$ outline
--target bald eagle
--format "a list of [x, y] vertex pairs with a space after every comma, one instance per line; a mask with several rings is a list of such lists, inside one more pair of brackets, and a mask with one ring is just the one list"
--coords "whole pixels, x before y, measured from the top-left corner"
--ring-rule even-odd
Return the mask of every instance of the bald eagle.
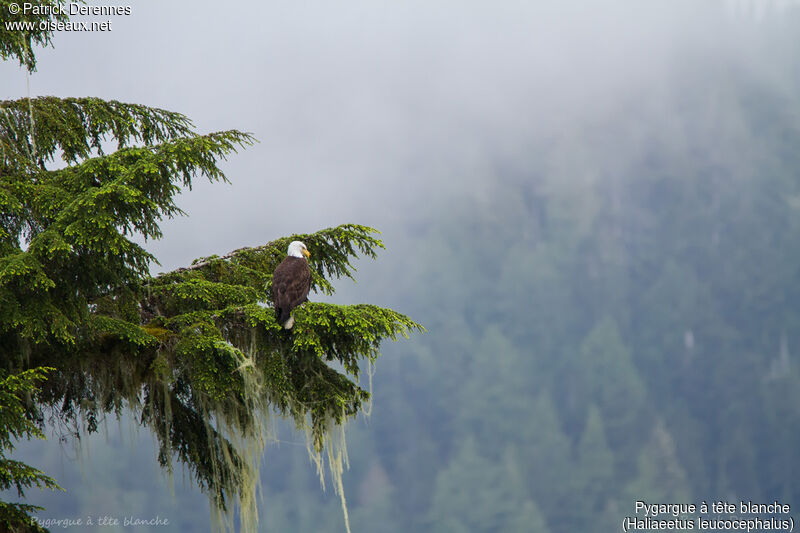
[[310, 268], [306, 258], [311, 256], [305, 244], [299, 241], [292, 241], [288, 247], [287, 256], [278, 266], [273, 274], [272, 287], [273, 300], [276, 316], [276, 321], [286, 329], [291, 329], [294, 324], [294, 318], [290, 315], [293, 309], [306, 301], [310, 290], [312, 277]]

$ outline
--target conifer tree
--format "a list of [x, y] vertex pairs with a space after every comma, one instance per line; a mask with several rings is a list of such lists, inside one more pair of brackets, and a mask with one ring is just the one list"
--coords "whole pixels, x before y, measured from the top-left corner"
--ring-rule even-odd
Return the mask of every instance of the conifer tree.
[[603, 523], [603, 529], [612, 529], [616, 524], [616, 514], [608, 512], [615, 497], [610, 488], [614, 486], [614, 455], [607, 443], [602, 417], [599, 410], [594, 404], [588, 408], [586, 424], [576, 448], [576, 461], [577, 471], [581, 473], [575, 480], [575, 500], [580, 502], [584, 513], [576, 513], [570, 516], [576, 525], [576, 529], [589, 529]]
[[550, 529], [554, 533], [570, 531], [559, 513], [560, 502], [568, 501], [572, 496], [572, 488], [564, 482], [574, 471], [570, 440], [563, 431], [556, 407], [548, 390], [541, 390], [535, 399], [527, 418], [523, 444], [519, 449], [520, 465], [527, 483], [529, 496], [541, 509]]
[[484, 532], [497, 531], [547, 533], [548, 529], [545, 521], [534, 502], [526, 497], [523, 481], [518, 475], [519, 469], [513, 453], [507, 452], [505, 461], [497, 462], [488, 459], [480, 454], [473, 436], [458, 443], [449, 465], [438, 472], [430, 510], [431, 532]]
[[663, 502], [686, 503], [691, 502], [691, 492], [686, 471], [681, 464], [676, 452], [674, 439], [668, 429], [661, 420], [657, 420], [652, 430], [649, 441], [642, 449], [637, 459], [637, 476], [628, 483], [623, 492], [623, 497], [621, 506], [637, 499], [655, 502]]
[[[190, 470], [225, 524], [232, 526], [232, 509], [238, 506], [242, 530], [255, 530], [258, 463], [266, 439], [264, 419], [272, 412], [290, 418], [308, 433], [309, 451], [321, 475], [326, 461], [339, 494], [344, 460], [342, 424], [358, 413], [370, 394], [357, 384], [363, 364], [375, 362], [381, 341], [422, 327], [395, 311], [365, 304], [349, 306], [310, 303], [294, 310], [295, 327], [289, 332], [276, 323], [271, 306], [271, 275], [292, 240], [303, 240], [311, 251], [312, 290], [331, 295], [335, 278], [354, 276], [351, 260], [358, 255], [374, 258], [383, 245], [372, 228], [351, 224], [276, 239], [269, 243], [196, 260], [187, 267], [151, 277], [148, 267], [157, 259], [135, 240], [161, 238], [160, 221], [182, 214], [174, 198], [198, 178], [227, 182], [218, 162], [255, 140], [248, 134], [234, 130], [198, 135], [188, 118], [172, 111], [94, 98], [39, 97], [0, 102], [0, 351], [3, 370], [13, 373], [46, 366], [52, 368], [35, 400], [26, 406], [28, 416], [44, 417], [75, 436], [96, 430], [105, 415], [129, 409], [158, 437], [160, 464], [171, 473], [173, 457]], [[0, 33], [0, 56], [18, 59], [29, 71], [36, 67], [31, 45], [50, 43], [50, 33]], [[49, 486], [52, 481], [35, 473], [29, 480]], [[117, 150], [106, 152], [113, 141]]]

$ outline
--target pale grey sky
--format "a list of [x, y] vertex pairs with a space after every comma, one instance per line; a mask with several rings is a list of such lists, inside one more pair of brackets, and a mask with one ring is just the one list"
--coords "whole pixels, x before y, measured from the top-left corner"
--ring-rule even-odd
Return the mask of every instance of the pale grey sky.
[[[742, 2], [708, 0], [535, 2], [427, 1], [246, 1], [237, 3], [130, 0], [131, 16], [93, 17], [97, 21], [112, 19], [112, 32], [62, 32], [54, 36], [55, 48], [39, 51], [39, 69], [29, 79], [31, 95], [94, 96], [166, 108], [190, 116], [200, 132], [234, 128], [253, 133], [261, 141], [223, 164], [233, 185], [198, 183], [179, 203], [190, 216], [164, 223], [165, 239], [150, 245], [167, 270], [187, 263], [196, 257], [262, 243], [275, 237], [350, 222], [363, 223], [384, 230], [388, 245], [414, 218], [445, 213], [465, 195], [478, 197], [493, 187], [495, 160], [524, 157], [532, 144], [548, 142], [555, 146], [563, 173], [575, 177], [591, 171], [594, 163], [579, 139], [583, 131], [626, 115], [633, 106], [651, 120], [668, 120], [671, 110], [661, 88], [698, 57], [733, 62], [760, 77], [773, 76], [776, 87], [784, 82], [785, 48], [765, 45], [766, 24], [730, 13], [743, 11]], [[9, 62], [0, 66], [0, 98], [26, 96], [28, 81], [24, 72]]]

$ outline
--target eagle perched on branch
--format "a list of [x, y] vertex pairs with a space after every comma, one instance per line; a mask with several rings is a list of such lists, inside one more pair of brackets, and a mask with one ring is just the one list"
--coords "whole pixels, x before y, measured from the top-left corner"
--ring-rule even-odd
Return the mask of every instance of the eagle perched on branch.
[[293, 309], [307, 300], [312, 280], [311, 271], [307, 259], [311, 255], [304, 243], [299, 241], [292, 241], [288, 247], [287, 256], [278, 266], [273, 274], [272, 289], [273, 300], [276, 316], [276, 321], [286, 329], [291, 329], [294, 324], [294, 319], [290, 313]]

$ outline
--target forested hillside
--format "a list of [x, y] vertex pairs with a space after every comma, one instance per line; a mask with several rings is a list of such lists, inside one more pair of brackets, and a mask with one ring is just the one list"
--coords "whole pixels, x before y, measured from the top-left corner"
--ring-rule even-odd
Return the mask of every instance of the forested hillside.
[[[638, 498], [666, 504], [716, 499], [800, 502], [796, 474], [800, 468], [800, 378], [795, 353], [800, 341], [800, 111], [796, 97], [745, 71], [700, 60], [695, 65], [680, 66], [659, 94], [637, 94], [618, 109], [603, 110], [594, 121], [547, 140], [533, 139], [527, 157], [497, 159], [490, 192], [465, 192], [447, 205], [410, 222], [403, 251], [395, 255], [397, 271], [372, 274], [391, 280], [383, 291], [402, 295], [403, 307], [424, 322], [430, 333], [408, 345], [388, 349], [375, 377], [375, 411], [365, 428], [351, 433], [351, 472], [347, 479], [357, 528], [363, 531], [537, 531], [541, 532], [616, 531]], [[272, 516], [305, 516], [304, 532], [329, 522], [316, 505], [286, 503], [292, 492], [273, 484], [265, 505]], [[576, 167], [592, 169], [580, 176], [571, 172]]]

